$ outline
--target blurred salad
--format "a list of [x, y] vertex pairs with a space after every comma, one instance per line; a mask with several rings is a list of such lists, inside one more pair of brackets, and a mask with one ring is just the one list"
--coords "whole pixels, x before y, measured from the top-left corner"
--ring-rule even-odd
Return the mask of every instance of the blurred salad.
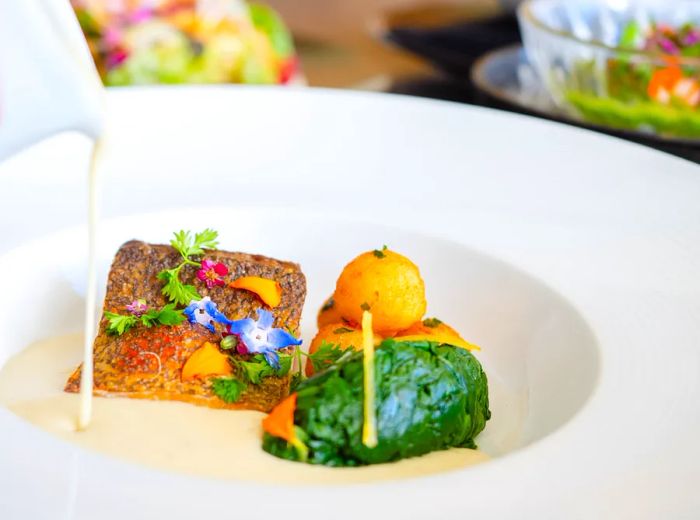
[[279, 15], [268, 6], [235, 0], [117, 0], [109, 2], [102, 0], [71, 0], [105, 85], [203, 83], [286, 84], [298, 75], [298, 63], [291, 35]]
[[[700, 28], [689, 23], [677, 28], [653, 23], [645, 29], [636, 22], [630, 22], [623, 29], [619, 43], [619, 48], [640, 51], [646, 51], [647, 55], [621, 52], [614, 58], [608, 59], [604, 73], [609, 97], [603, 97], [581, 89], [572, 89], [567, 92], [566, 99], [581, 112], [587, 120], [597, 123], [632, 129], [647, 128], [660, 134], [684, 137], [700, 137]], [[596, 67], [594, 63], [581, 61], [578, 66], [577, 74], [580, 78]]]

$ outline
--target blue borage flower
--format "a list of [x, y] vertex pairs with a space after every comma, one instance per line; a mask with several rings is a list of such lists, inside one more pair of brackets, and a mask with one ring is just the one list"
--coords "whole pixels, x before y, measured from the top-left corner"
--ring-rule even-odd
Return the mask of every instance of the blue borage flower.
[[272, 327], [274, 318], [271, 312], [263, 309], [258, 309], [258, 319], [247, 318], [230, 322], [228, 329], [229, 333], [237, 336], [239, 340], [239, 352], [241, 345], [245, 349], [244, 353], [263, 354], [269, 365], [278, 370], [280, 366], [277, 350], [290, 346], [299, 346], [303, 341], [296, 338], [284, 329]]
[[235, 322], [230, 320], [222, 313], [218, 310], [217, 305], [208, 296], [200, 300], [192, 300], [188, 306], [183, 311], [190, 323], [197, 323], [204, 326], [212, 332], [216, 333], [215, 323], [220, 323], [227, 326]]

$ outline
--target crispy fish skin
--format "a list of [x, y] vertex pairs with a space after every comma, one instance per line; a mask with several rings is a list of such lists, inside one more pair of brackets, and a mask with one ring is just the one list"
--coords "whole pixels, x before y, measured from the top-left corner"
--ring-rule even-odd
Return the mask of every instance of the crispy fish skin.
[[[185, 322], [177, 326], [136, 327], [120, 336], [106, 334], [107, 321], [103, 315], [94, 344], [94, 395], [180, 401], [217, 408], [269, 410], [289, 393], [290, 375], [265, 377], [259, 385], [249, 385], [238, 402], [227, 404], [211, 392], [211, 381], [195, 379], [190, 381], [181, 381], [181, 368], [190, 355], [207, 341], [218, 343], [220, 336], [199, 325]], [[161, 270], [175, 267], [181, 260], [179, 253], [170, 246], [149, 244], [139, 241], [129, 241], [119, 249], [110, 269], [103, 311], [125, 313], [125, 307], [135, 299], [144, 298], [151, 307], [159, 308], [168, 302], [161, 292], [163, 282], [156, 277]], [[258, 255], [210, 250], [203, 257], [227, 266], [229, 270], [228, 281], [243, 276], [259, 276], [275, 280], [280, 283], [282, 294], [280, 305], [272, 310], [275, 325], [297, 333], [306, 292], [306, 280], [298, 265]], [[179, 274], [183, 283], [195, 285], [202, 296], [209, 296], [231, 320], [257, 316], [257, 310], [265, 306], [256, 295], [248, 291], [224, 287], [206, 288], [196, 277], [197, 267], [185, 266]], [[78, 393], [80, 386], [80, 366], [69, 377], [65, 390]], [[293, 352], [292, 346], [282, 352]]]

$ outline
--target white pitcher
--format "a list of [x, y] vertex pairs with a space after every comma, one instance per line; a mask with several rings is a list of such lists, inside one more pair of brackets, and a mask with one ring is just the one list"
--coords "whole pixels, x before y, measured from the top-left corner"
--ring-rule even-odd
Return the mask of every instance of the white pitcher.
[[104, 90], [80, 27], [68, 0], [0, 0], [0, 160], [29, 145], [55, 133], [67, 130], [80, 131], [95, 139], [100, 133], [103, 107], [102, 99]]

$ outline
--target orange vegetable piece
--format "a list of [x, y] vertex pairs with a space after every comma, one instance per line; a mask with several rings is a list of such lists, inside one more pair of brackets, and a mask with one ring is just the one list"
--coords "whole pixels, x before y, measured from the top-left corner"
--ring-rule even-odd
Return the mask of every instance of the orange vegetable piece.
[[655, 71], [648, 85], [647, 90], [649, 97], [657, 101], [665, 104], [670, 102], [671, 93], [675, 85], [683, 76], [681, 69], [678, 65], [672, 65]]
[[283, 400], [270, 412], [268, 416], [263, 419], [262, 426], [265, 432], [273, 436], [281, 438], [290, 443], [294, 443], [296, 439], [294, 427], [294, 413], [296, 408], [297, 394], [293, 393]]
[[185, 363], [182, 369], [182, 380], [185, 381], [200, 377], [212, 375], [228, 375], [232, 374], [232, 368], [227, 355], [222, 353], [216, 345], [207, 341], [204, 345], [191, 354]]
[[280, 285], [277, 281], [265, 278], [253, 276], [246, 276], [237, 279], [229, 283], [229, 287], [237, 289], [243, 289], [255, 293], [265, 304], [271, 308], [277, 307], [280, 303], [282, 290]]

